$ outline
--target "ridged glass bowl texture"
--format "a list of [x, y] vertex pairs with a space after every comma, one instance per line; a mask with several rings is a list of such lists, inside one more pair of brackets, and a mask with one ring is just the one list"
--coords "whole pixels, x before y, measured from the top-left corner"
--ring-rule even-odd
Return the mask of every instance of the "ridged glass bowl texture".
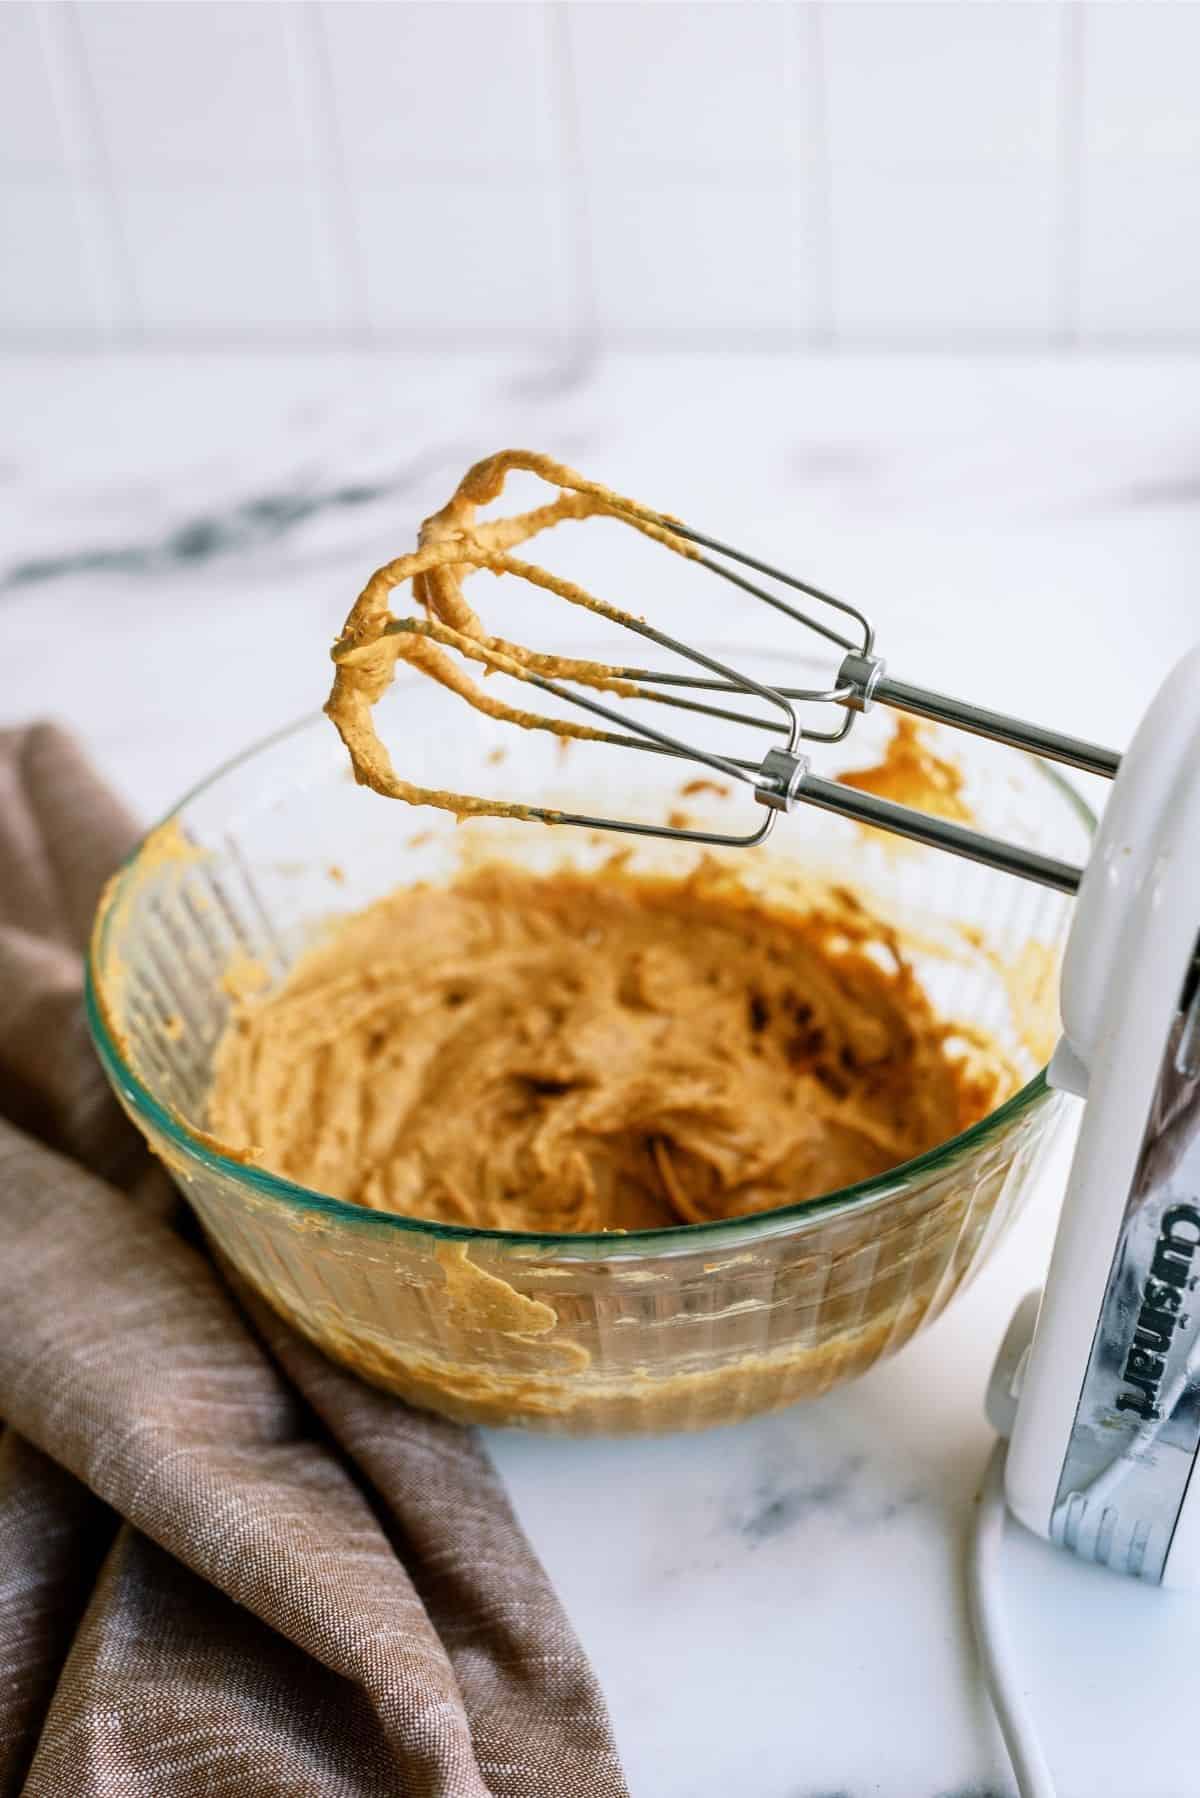
[[[864, 1371], [930, 1323], [983, 1265], [1029, 1195], [1061, 1107], [1020, 1035], [1008, 965], [1033, 941], [1059, 955], [1070, 911], [1062, 897], [943, 855], [894, 843], [814, 811], [792, 814], [762, 849], [732, 852], [745, 883], [775, 895], [814, 875], [849, 882], [912, 931], [916, 969], [945, 1014], [991, 1031], [1022, 1066], [1024, 1084], [987, 1119], [920, 1158], [857, 1187], [747, 1219], [624, 1235], [541, 1236], [460, 1228], [359, 1209], [241, 1162], [204, 1134], [210, 1065], [233, 1002], [223, 982], [231, 965], [251, 957], [276, 983], [328, 920], [415, 880], [443, 881], [461, 867], [501, 856], [532, 868], [599, 867], [620, 843], [634, 848], [634, 868], [685, 872], [703, 852], [693, 847], [495, 820], [457, 827], [447, 814], [411, 810], [355, 786], [333, 726], [316, 716], [252, 749], [186, 798], [119, 875], [97, 921], [88, 971], [88, 1019], [115, 1092], [181, 1186], [217, 1250], [304, 1335], [378, 1385], [456, 1418], [578, 1434], [649, 1432], [716, 1425], [824, 1392]], [[414, 678], [400, 680], [378, 709], [383, 735], [415, 780], [660, 821], [674, 805], [722, 829], [752, 829], [759, 815], [749, 794], [679, 798], [680, 784], [697, 771], [665, 758], [582, 744], [564, 756], [555, 739], [494, 724]], [[1033, 760], [956, 736], [942, 739], [964, 766], [977, 822], [1062, 857], [1085, 860], [1093, 820], [1069, 786]], [[870, 763], [889, 734], [887, 714], [861, 718], [848, 744], [820, 756], [822, 771]], [[778, 657], [739, 653], [738, 662], [759, 679], [784, 680]], [[978, 930], [986, 947], [971, 948], [961, 925]], [[788, 677], [803, 685], [804, 666], [788, 663]]]

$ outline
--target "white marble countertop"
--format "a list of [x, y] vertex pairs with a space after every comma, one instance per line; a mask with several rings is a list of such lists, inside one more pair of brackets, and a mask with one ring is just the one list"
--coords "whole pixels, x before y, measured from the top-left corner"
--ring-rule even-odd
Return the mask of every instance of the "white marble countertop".
[[[0, 363], [0, 723], [52, 714], [80, 732], [108, 775], [149, 820], [230, 752], [323, 700], [324, 655], [362, 575], [410, 540], [415, 522], [473, 456], [515, 441], [542, 447], [867, 604], [896, 671], [1122, 746], [1167, 665], [1200, 631], [1200, 360], [1173, 359], [626, 357], [585, 370], [487, 354], [432, 358], [328, 355], [49, 357]], [[592, 1444], [494, 1434], [490, 1445], [606, 1687], [635, 1798], [984, 1798], [1013, 1788], [970, 1649], [959, 1575], [962, 1534], [989, 1437], [980, 1406], [993, 1352], [1017, 1297], [1042, 1277], [1062, 1175], [1053, 1176], [976, 1286], [894, 1361], [825, 1401], [704, 1437]], [[1069, 1560], [1010, 1525], [1011, 1620], [1062, 1798], [1193, 1798], [1199, 1785], [1191, 1727], [1200, 1601], [1138, 1589]], [[784, 627], [725, 617], [725, 636]], [[696, 615], [701, 634], [721, 624], [715, 601]]]

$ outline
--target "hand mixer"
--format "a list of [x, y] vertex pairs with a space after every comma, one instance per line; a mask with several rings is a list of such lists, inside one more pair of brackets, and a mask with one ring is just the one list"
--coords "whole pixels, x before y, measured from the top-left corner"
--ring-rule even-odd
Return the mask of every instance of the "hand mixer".
[[[709, 842], [756, 843], [780, 812], [808, 804], [1078, 896], [1060, 983], [1064, 1034], [1049, 1067], [1049, 1083], [1087, 1101], [1044, 1296], [1019, 1308], [993, 1375], [988, 1414], [1002, 1435], [1011, 1436], [1005, 1485], [1012, 1510], [1030, 1527], [1086, 1558], [1147, 1581], [1176, 1585], [1200, 1581], [1200, 1480], [1190, 1508], [1186, 1501], [1200, 1436], [1200, 1170], [1200, 645], [1186, 656], [1163, 685], [1125, 755], [892, 678], [874, 648], [874, 631], [864, 613], [781, 571], [663, 517], [661, 524], [705, 549], [703, 563], [845, 651], [828, 689], [768, 688], [638, 620], [632, 627], [709, 671], [702, 677], [623, 667], [619, 674], [635, 681], [759, 696], [784, 714], [785, 745], [770, 747], [759, 761], [717, 755], [632, 719], [624, 742], [703, 763], [749, 785], [770, 816], [745, 836], [724, 836], [632, 821], [563, 815], [563, 822]], [[1086, 870], [813, 774], [798, 740], [838, 741], [876, 703], [970, 732], [1115, 781]], [[858, 623], [858, 642], [727, 567], [732, 561], [808, 595]], [[829, 731], [801, 724], [795, 701], [840, 705], [845, 717]], [[705, 701], [674, 697], [674, 705], [768, 729], [780, 726]], [[617, 722], [617, 711], [562, 682], [532, 678], [557, 694]]]
[[[1175, 1586], [1200, 1582], [1200, 1479], [1192, 1480], [1200, 1447], [1200, 1265], [1200, 645], [1186, 656], [1162, 686], [1125, 755], [893, 678], [875, 649], [874, 627], [861, 609], [673, 519], [607, 496], [602, 509], [648, 532], [806, 629], [839, 657], [824, 688], [770, 687], [645, 622], [584, 597], [584, 602], [700, 672], [624, 667], [603, 669], [528, 656], [516, 664], [496, 638], [481, 658], [618, 728], [586, 732], [605, 741], [697, 763], [751, 789], [766, 814], [741, 835], [525, 807], [520, 814], [558, 823], [733, 846], [761, 843], [781, 814], [807, 804], [1078, 896], [1060, 980], [1063, 1035], [1047, 1072], [1050, 1084], [1087, 1100], [1045, 1288], [1019, 1306], [997, 1361], [987, 1399], [988, 1416], [1008, 1445], [993, 1457], [979, 1514], [972, 1568], [972, 1609], [995, 1704], [1025, 1798], [1046, 1798], [1053, 1788], [1011, 1674], [995, 1589], [1004, 1500], [1024, 1524], [1075, 1554], [1146, 1582]], [[817, 775], [801, 742], [838, 742], [876, 704], [966, 731], [1115, 781], [1086, 870]], [[621, 711], [594, 688], [616, 682], [623, 695], [771, 734], [776, 740], [758, 756], [723, 755]], [[443, 643], [455, 636], [417, 621], [389, 619], [384, 632], [431, 631]], [[837, 722], [811, 723], [812, 705], [841, 709]], [[747, 699], [765, 704], [767, 716], [740, 709]]]

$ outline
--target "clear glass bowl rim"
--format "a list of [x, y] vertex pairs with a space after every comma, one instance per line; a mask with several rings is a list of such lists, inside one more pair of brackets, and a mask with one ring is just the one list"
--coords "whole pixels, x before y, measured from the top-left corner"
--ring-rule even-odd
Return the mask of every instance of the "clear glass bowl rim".
[[[394, 1230], [446, 1241], [486, 1241], [532, 1252], [549, 1251], [560, 1257], [621, 1257], [740, 1245], [757, 1237], [786, 1233], [790, 1225], [801, 1229], [824, 1217], [867, 1208], [910, 1188], [914, 1180], [934, 1176], [982, 1147], [1051, 1094], [1043, 1068], [995, 1111], [936, 1147], [868, 1180], [786, 1206], [711, 1222], [624, 1232], [535, 1233], [449, 1224], [360, 1207], [224, 1155], [159, 1102], [127, 1062], [108, 1029], [98, 995], [98, 958], [105, 925], [117, 908], [108, 905], [92, 930], [85, 961], [85, 1012], [91, 1036], [106, 1074], [120, 1091], [150, 1140], [156, 1132], [210, 1173], [303, 1213], [355, 1228]], [[196, 798], [270, 748], [319, 724], [332, 731], [322, 713], [309, 713], [232, 756], [186, 792], [140, 840], [116, 871], [118, 884], [128, 873], [152, 831], [175, 820]], [[1049, 763], [1027, 755], [1023, 758], [1064, 797], [1091, 834], [1097, 818], [1080, 793]]]

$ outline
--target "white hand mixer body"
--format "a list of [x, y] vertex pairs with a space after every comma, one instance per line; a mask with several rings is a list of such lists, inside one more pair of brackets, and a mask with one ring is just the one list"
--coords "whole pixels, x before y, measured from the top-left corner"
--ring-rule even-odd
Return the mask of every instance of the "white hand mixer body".
[[988, 1403], [993, 1423], [1010, 1436], [1005, 1485], [1010, 1509], [1030, 1528], [1085, 1557], [1139, 1578], [1175, 1586], [1200, 1582], [1200, 1480], [1191, 1481], [1200, 1442], [1200, 860], [1200, 646], [1178, 665], [1158, 693], [1121, 764], [1080, 889], [1063, 967], [1061, 997], [1064, 1036], [1050, 1066], [1049, 1080], [1086, 1101], [1047, 1281], [1031, 1342], [1032, 1304], [1020, 1307], [997, 1364]]

